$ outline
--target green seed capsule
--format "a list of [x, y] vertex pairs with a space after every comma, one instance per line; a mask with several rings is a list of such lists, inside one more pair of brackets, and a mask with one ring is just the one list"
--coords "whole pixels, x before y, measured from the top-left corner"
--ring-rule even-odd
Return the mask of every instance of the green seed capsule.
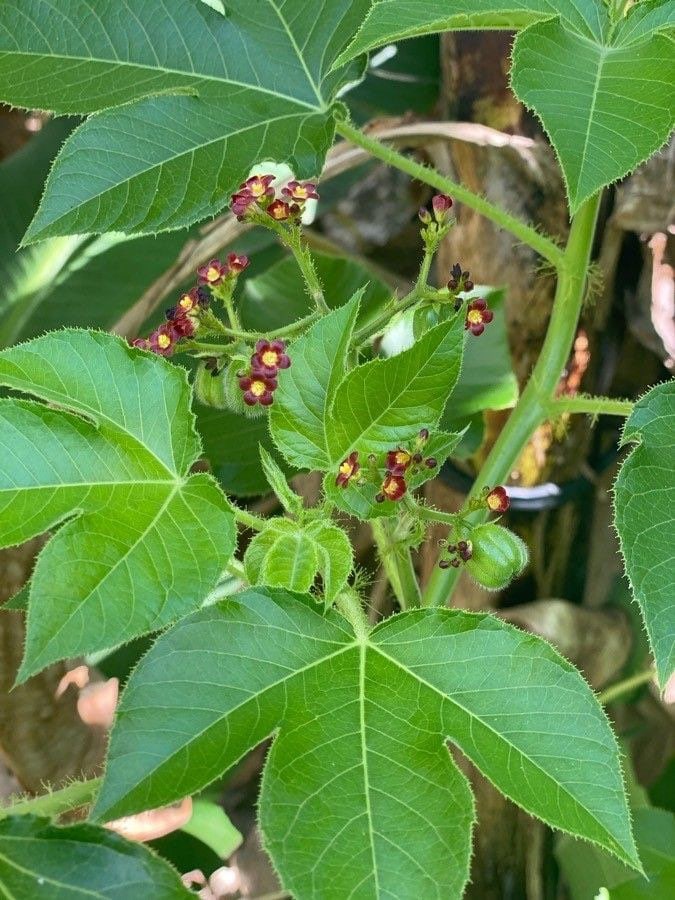
[[220, 409], [226, 408], [223, 381], [223, 371], [216, 369], [216, 360], [200, 360], [194, 376], [194, 393], [197, 400], [204, 405]]
[[489, 590], [497, 590], [502, 588], [523, 571], [528, 561], [528, 551], [523, 541], [512, 532], [501, 526], [493, 524], [484, 524], [473, 529], [470, 536], [471, 542], [472, 556], [466, 563], [466, 567], [471, 576], [481, 585]]

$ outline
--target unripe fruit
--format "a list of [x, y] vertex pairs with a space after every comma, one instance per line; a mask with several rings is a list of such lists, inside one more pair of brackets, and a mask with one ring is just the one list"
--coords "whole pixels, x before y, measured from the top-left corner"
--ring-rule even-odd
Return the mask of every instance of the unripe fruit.
[[493, 524], [483, 524], [472, 530], [471, 537], [472, 556], [466, 563], [466, 569], [477, 582], [488, 590], [497, 590], [503, 588], [525, 568], [528, 560], [527, 548], [523, 541], [512, 532], [501, 526]]
[[226, 405], [223, 384], [223, 371], [218, 371], [215, 365], [215, 360], [200, 360], [194, 376], [194, 393], [197, 400], [204, 405], [220, 409], [225, 409]]

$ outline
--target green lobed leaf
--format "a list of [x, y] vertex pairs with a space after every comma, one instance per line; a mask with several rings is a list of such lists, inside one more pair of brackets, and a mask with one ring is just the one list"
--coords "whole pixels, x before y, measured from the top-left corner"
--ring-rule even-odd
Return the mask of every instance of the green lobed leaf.
[[368, 7], [368, 0], [283, 0], [261, 0], [253, 8], [249, 0], [228, 0], [225, 16], [198, 0], [127, 0], [122, 8], [116, 0], [5, 0], [0, 6], [0, 98], [16, 106], [46, 108], [58, 113], [95, 113], [69, 138], [50, 175], [42, 204], [26, 236], [26, 243], [57, 235], [115, 230], [146, 233], [179, 228], [218, 212], [255, 162], [270, 159], [288, 162], [300, 178], [318, 174], [334, 134], [332, 104], [338, 87], [357, 76], [361, 67], [351, 65], [330, 73], [335, 56], [357, 29]]
[[55, 826], [49, 820], [30, 816], [16, 816], [0, 820], [0, 892], [6, 898], [48, 898], [52, 900], [76, 900], [80, 898], [98, 898], [108, 900], [137, 900], [141, 897], [151, 897], [155, 900], [181, 900], [194, 896], [182, 884], [178, 875], [168, 863], [156, 856], [141, 843], [129, 841], [109, 830], [82, 823], [66, 826]]
[[364, 454], [383, 452], [415, 437], [423, 426], [433, 430], [459, 377], [465, 334], [463, 317], [456, 316], [453, 320], [434, 327], [411, 348], [389, 359], [376, 359], [349, 372], [337, 388], [333, 405], [329, 415], [328, 444], [331, 461], [334, 467], [354, 449]]
[[675, 382], [671, 381], [655, 387], [637, 402], [624, 427], [623, 443], [638, 443], [623, 464], [616, 481], [614, 493], [614, 520], [619, 536], [626, 572], [643, 616], [655, 660], [659, 682], [663, 688], [675, 668], [675, 576], [673, 535], [675, 531]]
[[235, 546], [234, 520], [223, 495], [209, 476], [188, 474], [201, 449], [189, 408], [190, 394], [185, 373], [165, 361], [128, 347], [121, 339], [98, 332], [62, 330], [0, 352], [0, 383], [46, 402], [6, 398], [0, 402], [2, 464], [0, 476], [0, 546], [11, 546], [58, 526], [58, 531], [41, 552], [31, 581], [25, 657], [17, 680], [22, 681], [54, 660], [107, 648], [164, 626], [199, 607], [221, 573]]
[[538, 114], [560, 160], [573, 213], [592, 194], [635, 168], [665, 142], [673, 126], [675, 97], [671, 86], [675, 77], [675, 56], [666, 32], [675, 26], [673, 0], [633, 4], [618, 24], [613, 23], [603, 0], [452, 0], [382, 0], [375, 2], [351, 45], [337, 58], [340, 65], [366, 51], [398, 39], [445, 30], [476, 28], [522, 29], [514, 44], [511, 79], [515, 95]]
[[[447, 609], [414, 610], [389, 619], [367, 635], [355, 636], [343, 618], [332, 609], [322, 616], [309, 598], [254, 588], [188, 618], [160, 637], [129, 680], [112, 734], [107, 771], [94, 813], [96, 820], [131, 813], [194, 793], [216, 778], [262, 740], [276, 734], [265, 768], [259, 810], [267, 847], [287, 889], [300, 900], [416, 896], [459, 899], [468, 874], [473, 807], [469, 788], [444, 745], [449, 738], [506, 796], [555, 827], [595, 841], [638, 869], [615, 740], [601, 707], [580, 674], [544, 641], [486, 615]], [[209, 649], [194, 655], [195, 646]]]
[[330, 465], [329, 445], [330, 409], [338, 384], [344, 375], [346, 355], [359, 306], [361, 290], [348, 303], [323, 317], [288, 348], [292, 364], [280, 381], [270, 413], [270, 429], [274, 442], [290, 464], [299, 468], [324, 469]]

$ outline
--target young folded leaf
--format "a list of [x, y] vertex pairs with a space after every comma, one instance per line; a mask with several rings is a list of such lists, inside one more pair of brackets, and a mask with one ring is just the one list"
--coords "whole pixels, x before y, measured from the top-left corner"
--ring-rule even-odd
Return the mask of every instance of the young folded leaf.
[[117, 336], [65, 329], [0, 352], [0, 384], [43, 400], [0, 399], [3, 464], [0, 476], [0, 546], [12, 546], [51, 529], [58, 529], [38, 558], [31, 584], [25, 656], [17, 680], [21, 681], [55, 660], [106, 648], [162, 627], [199, 607], [232, 555], [235, 538], [234, 519], [223, 494], [208, 474], [188, 474], [201, 449], [190, 408], [190, 393], [185, 373], [162, 359], [130, 348]]

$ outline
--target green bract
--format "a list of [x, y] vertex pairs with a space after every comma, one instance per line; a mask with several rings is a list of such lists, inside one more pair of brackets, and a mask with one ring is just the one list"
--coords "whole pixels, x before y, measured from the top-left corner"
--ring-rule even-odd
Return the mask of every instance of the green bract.
[[644, 618], [655, 660], [660, 684], [664, 686], [675, 668], [675, 552], [673, 539], [675, 532], [675, 381], [653, 387], [636, 405], [624, 428], [623, 443], [638, 443], [622, 466], [615, 487], [615, 523], [620, 539], [627, 574]]
[[50, 529], [58, 529], [38, 558], [31, 585], [25, 658], [18, 677], [22, 680], [55, 660], [110, 647], [166, 625], [198, 607], [214, 585], [234, 549], [234, 523], [225, 498], [209, 475], [188, 473], [201, 451], [189, 406], [190, 395], [185, 374], [161, 359], [130, 348], [118, 338], [95, 332], [61, 330], [0, 353], [0, 383], [46, 402], [7, 398], [0, 401], [0, 417], [3, 465], [0, 474], [0, 546], [12, 546]]
[[615, 23], [604, 0], [380, 0], [376, 0], [356, 38], [338, 60], [339, 65], [371, 49], [409, 36], [455, 29], [521, 29], [513, 49], [511, 80], [515, 95], [539, 115], [560, 160], [573, 213], [601, 187], [625, 175], [662, 145], [672, 129], [675, 115], [675, 60], [671, 38], [675, 23], [674, 0], [655, 0], [633, 4], [624, 18]]
[[354, 34], [368, 9], [368, 0], [287, 0], [282, 4], [267, 0], [228, 0], [225, 16], [197, 0], [130, 0], [122, 7], [117, 0], [62, 0], [46, 6], [41, 0], [7, 0], [0, 4], [0, 99], [19, 107], [48, 109], [60, 114], [95, 113], [67, 141], [50, 176], [41, 206], [25, 238], [28, 242], [55, 235], [104, 231], [153, 232], [181, 227], [219, 212], [255, 162], [271, 159], [287, 160], [299, 178], [318, 174], [334, 135], [332, 103], [339, 87], [359, 74], [354, 64], [329, 72], [338, 52]]
[[[231, 767], [250, 748], [277, 732], [266, 766], [259, 809], [267, 847], [287, 889], [301, 900], [398, 897], [460, 898], [468, 872], [473, 806], [469, 787], [445, 745], [450, 738], [509, 798], [554, 826], [595, 841], [632, 866], [638, 866], [625, 803], [616, 742], [599, 704], [579, 673], [543, 641], [486, 615], [443, 609], [413, 611], [393, 617], [369, 633], [356, 636], [337, 613], [320, 614], [312, 599], [256, 588], [191, 616], [160, 638], [132, 675], [122, 700], [112, 736], [108, 768], [94, 817], [106, 819], [169, 802], [197, 791]], [[194, 648], [207, 646], [210, 652], [195, 654]]]

